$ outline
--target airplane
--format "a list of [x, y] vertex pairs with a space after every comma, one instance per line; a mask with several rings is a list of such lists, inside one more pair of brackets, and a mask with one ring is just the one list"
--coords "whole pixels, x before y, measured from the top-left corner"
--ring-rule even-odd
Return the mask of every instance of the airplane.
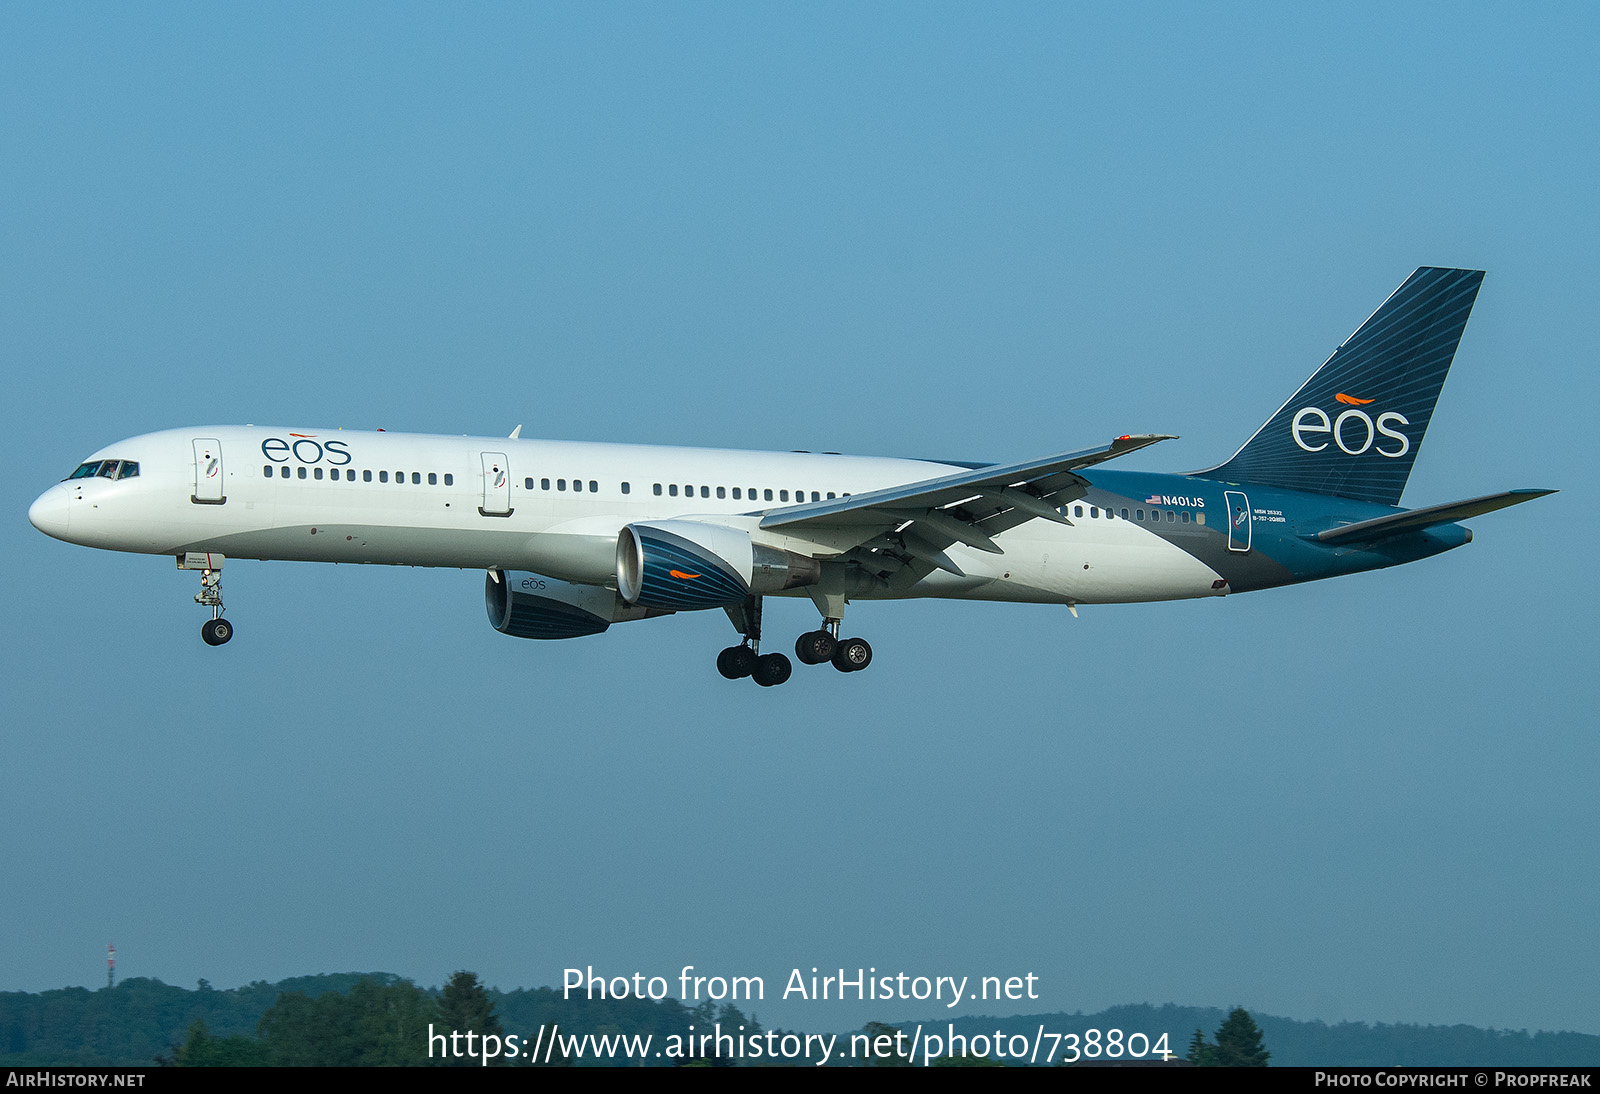
[[865, 639], [840, 635], [849, 602], [919, 597], [1060, 604], [1076, 616], [1079, 605], [1219, 597], [1387, 567], [1442, 553], [1472, 541], [1461, 521], [1543, 496], [1551, 490], [1516, 490], [1409, 510], [1398, 504], [1484, 275], [1481, 270], [1418, 268], [1227, 461], [1186, 475], [1107, 470], [1098, 465], [1170, 438], [1164, 434], [1129, 434], [1095, 447], [1009, 464], [531, 440], [445, 436], [319, 429], [206, 426], [145, 434], [102, 448], [31, 504], [30, 523], [56, 539], [91, 547], [175, 557], [178, 568], [201, 572], [202, 640], [219, 647], [233, 636], [221, 599], [220, 574], [228, 558], [485, 569], [487, 615], [495, 630], [521, 638], [562, 639], [601, 633], [616, 624], [694, 610], [723, 609], [743, 639], [716, 657], [720, 675], [772, 687], [789, 679], [793, 667], [785, 654], [761, 651], [763, 598], [808, 596], [823, 622], [794, 643], [798, 661], [854, 673], [874, 659]]

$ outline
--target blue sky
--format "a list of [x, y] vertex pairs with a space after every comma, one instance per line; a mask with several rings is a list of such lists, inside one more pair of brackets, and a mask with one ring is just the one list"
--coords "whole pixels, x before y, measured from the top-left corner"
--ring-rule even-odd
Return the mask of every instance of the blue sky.
[[[770, 1000], [793, 967], [1041, 977], [1039, 1001], [957, 1012], [1076, 1010], [1134, 1001], [1244, 1006], [1291, 1017], [1599, 1030], [1594, 772], [1597, 767], [1593, 458], [1600, 17], [1591, 5], [1073, 8], [1055, 5], [172, 6], [0, 8], [0, 358], [15, 443], [3, 489], [7, 676], [0, 727], [0, 991], [101, 983], [105, 943], [117, 942], [123, 974], [221, 986], [321, 971], [382, 968], [434, 985], [464, 967], [505, 988], [559, 983], [562, 968], [765, 976]], [[1490, 271], [1404, 500], [1418, 506], [1523, 486], [1563, 492], [1475, 522], [1471, 547], [1397, 570], [1219, 601], [1083, 609], [940, 603], [855, 605], [845, 627], [874, 643], [869, 673], [800, 672], [780, 690], [726, 684], [711, 663], [733, 635], [720, 611], [642, 623], [568, 643], [516, 642], [485, 625], [479, 572], [237, 563], [225, 582], [239, 637], [219, 651], [200, 643], [193, 580], [165, 559], [95, 552], [46, 539], [25, 522], [27, 503], [104, 443], [169, 426], [243, 422], [685, 444], [1007, 460], [1085, 446], [1126, 431], [1182, 434], [1126, 465], [1180, 471], [1224, 459], [1419, 264]], [[934, 1015], [935, 1007], [766, 1003], [757, 1013], [803, 1029]], [[804, 600], [770, 608], [769, 634], [809, 630], [815, 613]]]

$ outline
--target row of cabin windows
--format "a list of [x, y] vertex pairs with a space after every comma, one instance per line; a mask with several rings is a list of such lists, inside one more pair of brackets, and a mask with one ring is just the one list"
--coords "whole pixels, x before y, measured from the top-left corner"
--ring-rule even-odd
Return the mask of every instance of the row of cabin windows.
[[[733, 500], [758, 500], [787, 502], [791, 500], [791, 491], [784, 489], [775, 490], [771, 488], [764, 489], [732, 487], [730, 492]], [[684, 497], [695, 497], [697, 488], [701, 499], [714, 496], [719, 499], [728, 498], [730, 488], [703, 486], [685, 485], [681, 488]], [[665, 489], [667, 496], [678, 497], [681, 490], [678, 484], [667, 484], [655, 483], [652, 492], [660, 497]], [[806, 490], [795, 490], [792, 497], [795, 502], [806, 502]], [[823, 492], [811, 491], [810, 498], [812, 502], [823, 500]], [[824, 496], [831, 500], [840, 495], [830, 491]], [[851, 496], [846, 492], [845, 497]]]
[[[1203, 512], [1192, 514], [1187, 511], [1176, 511], [1150, 509], [1148, 516], [1148, 522], [1186, 523], [1205, 524], [1205, 516]], [[1134, 508], [1130, 517], [1130, 509], [1124, 506], [1121, 510], [1121, 520], [1147, 521], [1146, 509]], [[1101, 508], [1096, 506], [1088, 506], [1088, 515], [1092, 520], [1102, 517]], [[1085, 516], [1085, 507], [1080, 504], [1072, 506], [1072, 515], [1080, 518]], [[1105, 519], [1115, 519], [1115, 513], [1111, 507], [1105, 507], [1103, 515]]]
[[[570, 489], [575, 492], [582, 492], [586, 489], [584, 480], [572, 479], [570, 485]], [[568, 479], [555, 479], [554, 488], [558, 491], [565, 491], [569, 489]], [[543, 478], [538, 481], [540, 490], [548, 491], [552, 489], [552, 480], [548, 478]], [[593, 493], [599, 492], [599, 484], [597, 480], [587, 480], [587, 491]], [[620, 492], [625, 495], [631, 493], [631, 484], [623, 481], [620, 485]], [[525, 489], [532, 491], [535, 487], [535, 481], [531, 476], [525, 479]]]
[[[655, 483], [652, 488], [654, 496], [680, 496], [691, 497], [712, 498], [725, 499], [742, 500], [791, 501], [791, 491], [783, 489], [734, 488], [686, 485]], [[538, 488], [545, 491], [551, 490], [566, 491], [570, 488], [574, 492], [599, 492], [598, 480], [572, 480], [540, 478]], [[806, 490], [797, 490], [793, 492], [794, 502], [806, 501]], [[810, 491], [810, 501], [823, 501], [824, 494], [818, 491]], [[625, 495], [631, 494], [631, 483], [621, 482], [619, 491]], [[535, 480], [528, 476], [525, 480], [525, 489], [535, 490]], [[827, 499], [834, 499], [839, 495], [829, 490], [825, 495]]]
[[[758, 500], [787, 502], [791, 501], [791, 490], [783, 490], [732, 487], [732, 500]], [[1206, 524], [1204, 513], [1151, 509], [1148, 515], [1149, 522]], [[717, 499], [727, 499], [731, 488], [685, 485], [681, 487], [683, 497], [692, 497], [711, 498], [713, 489]], [[85, 477], [99, 473], [111, 477], [116, 475], [117, 461], [104, 461], [110, 468], [109, 474], [99, 465], [84, 465], [72, 477]], [[599, 492], [598, 480], [572, 479], [570, 485], [573, 492]], [[303, 479], [324, 480], [324, 468], [299, 466], [295, 470], [297, 477]], [[655, 496], [680, 497], [680, 485], [655, 483], [652, 488]], [[390, 483], [390, 471], [362, 470], [362, 481], [370, 482]], [[1147, 521], [1146, 509], [1122, 507], [1121, 519]], [[122, 477], [138, 474], [137, 464], [124, 463]], [[410, 482], [415, 485], [423, 484], [424, 472], [409, 472]], [[286, 479], [292, 477], [288, 465], [277, 465], [277, 476]], [[1100, 519], [1103, 511], [1097, 506], [1088, 506], [1089, 519]], [[326, 477], [334, 482], [340, 480], [340, 468], [327, 469]], [[555, 479], [554, 483], [556, 491], [567, 491], [569, 483], [567, 479]], [[407, 480], [407, 472], [393, 472], [393, 482], [403, 485]], [[439, 473], [428, 472], [426, 478], [427, 485], [439, 485]], [[344, 481], [356, 482], [356, 470], [343, 469]], [[1072, 505], [1072, 516], [1085, 517], [1085, 505]], [[795, 502], [805, 502], [807, 491], [795, 490], [792, 497]], [[274, 465], [263, 466], [264, 478], [274, 478]], [[552, 479], [542, 478], [539, 489], [549, 491], [552, 486]], [[443, 485], [454, 485], [454, 474], [443, 473]], [[823, 493], [810, 490], [810, 501], [823, 501]], [[1103, 515], [1105, 519], [1116, 519], [1112, 507], [1105, 507]], [[631, 494], [631, 483], [621, 482], [620, 493]], [[525, 478], [525, 489], [534, 490], [534, 479]], [[825, 496], [830, 500], [836, 498], [835, 492], [829, 491]]]
[[[327, 469], [326, 476], [321, 466], [309, 468], [301, 465], [295, 469], [298, 479], [306, 479], [340, 481], [342, 469], [336, 468]], [[422, 485], [425, 476], [427, 485], [438, 485], [440, 480], [439, 473], [409, 472], [409, 482], [415, 485]], [[390, 483], [392, 474], [386, 470], [377, 471], [363, 470], [361, 474], [362, 482], [374, 482], [374, 474], [378, 483]], [[277, 476], [284, 479], [291, 478], [291, 468], [286, 465], [277, 465], [276, 470]], [[407, 472], [395, 471], [392, 482], [399, 484], [407, 483]], [[343, 480], [351, 482], [356, 481], [356, 470], [343, 468]], [[264, 478], [274, 478], [275, 465], [268, 464], [263, 467]], [[450, 472], [442, 475], [443, 485], [450, 486], [454, 484], [454, 476]]]

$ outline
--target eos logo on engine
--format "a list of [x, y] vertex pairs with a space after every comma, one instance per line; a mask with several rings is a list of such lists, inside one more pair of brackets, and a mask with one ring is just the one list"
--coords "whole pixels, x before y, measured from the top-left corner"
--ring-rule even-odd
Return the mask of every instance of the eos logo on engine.
[[344, 441], [334, 440], [319, 442], [314, 435], [290, 434], [290, 439], [268, 438], [261, 443], [262, 454], [268, 460], [277, 463], [286, 463], [292, 459], [303, 464], [315, 464], [325, 460], [329, 465], [342, 466], [353, 461]]
[[[1326, 411], [1314, 406], [1303, 408], [1296, 412], [1291, 424], [1291, 435], [1298, 447], [1307, 452], [1319, 452], [1329, 447], [1330, 440], [1317, 438], [1316, 434], [1331, 434], [1331, 442], [1346, 454], [1356, 456], [1372, 450], [1387, 458], [1399, 458], [1410, 450], [1410, 438], [1390, 427], [1411, 424], [1404, 415], [1392, 411], [1380, 413], [1375, 419], [1360, 408], [1374, 401], [1340, 393], [1335, 396], [1337, 401], [1350, 407], [1331, 419]], [[1321, 443], [1308, 443], [1319, 439]]]

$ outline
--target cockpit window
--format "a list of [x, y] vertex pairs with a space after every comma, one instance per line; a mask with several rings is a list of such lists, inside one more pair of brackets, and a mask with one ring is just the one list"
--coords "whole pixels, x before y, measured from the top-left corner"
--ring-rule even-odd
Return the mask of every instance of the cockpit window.
[[68, 481], [93, 477], [102, 477], [115, 480], [131, 478], [139, 476], [139, 464], [135, 462], [111, 459], [85, 462], [70, 475]]

